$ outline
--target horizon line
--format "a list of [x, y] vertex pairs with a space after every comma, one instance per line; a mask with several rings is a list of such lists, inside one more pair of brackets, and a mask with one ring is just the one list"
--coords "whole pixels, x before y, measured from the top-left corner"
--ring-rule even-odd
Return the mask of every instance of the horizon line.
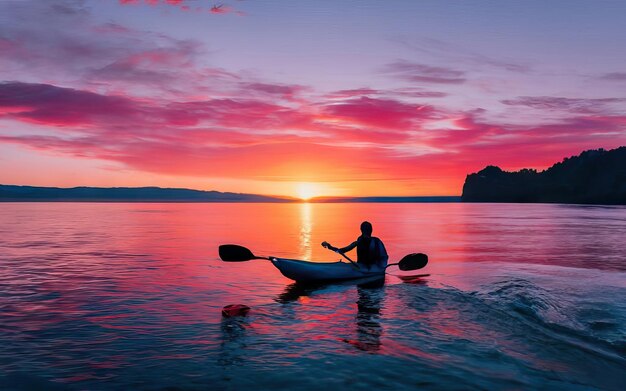
[[137, 190], [142, 189], [177, 190], [195, 191], [199, 192], [212, 193], [231, 194], [247, 196], [269, 197], [273, 198], [294, 200], [296, 202], [309, 202], [314, 200], [337, 199], [354, 199], [377, 198], [430, 198], [453, 197], [461, 197], [461, 194], [413, 195], [364, 195], [360, 196], [342, 195], [321, 195], [305, 199], [294, 196], [277, 194], [255, 193], [251, 193], [219, 190], [213, 189], [209, 190], [184, 187], [163, 187], [154, 185], [146, 186], [95, 186], [81, 185], [65, 187], [57, 186], [16, 185], [12, 184], [0, 183], [0, 186], [23, 187], [31, 188], [50, 189], [68, 190], [79, 189], [100, 189], [104, 190], [119, 189]]

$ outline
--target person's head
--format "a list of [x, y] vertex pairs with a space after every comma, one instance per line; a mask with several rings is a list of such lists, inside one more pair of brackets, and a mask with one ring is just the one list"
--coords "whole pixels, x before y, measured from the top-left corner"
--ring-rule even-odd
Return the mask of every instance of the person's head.
[[365, 221], [361, 223], [360, 229], [362, 233], [363, 236], [370, 237], [372, 234], [373, 229], [371, 223], [367, 221]]

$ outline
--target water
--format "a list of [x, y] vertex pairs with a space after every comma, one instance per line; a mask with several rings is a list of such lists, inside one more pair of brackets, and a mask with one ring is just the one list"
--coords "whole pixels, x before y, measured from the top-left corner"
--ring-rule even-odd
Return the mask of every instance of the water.
[[[0, 203], [0, 389], [149, 389], [291, 389], [314, 390], [335, 387], [358, 389], [497, 389], [623, 389], [626, 377], [626, 207], [551, 205], [459, 204], [189, 204]], [[339, 258], [318, 245], [325, 239], [336, 245], [346, 245], [358, 235], [358, 225], [364, 218], [374, 223], [374, 234], [384, 239], [392, 261], [416, 250], [430, 254], [431, 264], [417, 272], [392, 272], [381, 287], [344, 284], [302, 288], [291, 283], [266, 261], [226, 264], [217, 259], [218, 243], [240, 243], [259, 254], [328, 261]], [[222, 319], [221, 307], [239, 303], [253, 308], [247, 317]], [[424, 277], [402, 279], [401, 274], [429, 273]]]

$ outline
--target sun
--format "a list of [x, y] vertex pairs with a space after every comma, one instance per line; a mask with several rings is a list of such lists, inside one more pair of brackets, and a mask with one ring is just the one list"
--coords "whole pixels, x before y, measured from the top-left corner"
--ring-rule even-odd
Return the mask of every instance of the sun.
[[320, 189], [314, 184], [306, 182], [297, 184], [296, 189], [296, 193], [298, 197], [303, 200], [308, 200], [316, 196], [320, 195]]

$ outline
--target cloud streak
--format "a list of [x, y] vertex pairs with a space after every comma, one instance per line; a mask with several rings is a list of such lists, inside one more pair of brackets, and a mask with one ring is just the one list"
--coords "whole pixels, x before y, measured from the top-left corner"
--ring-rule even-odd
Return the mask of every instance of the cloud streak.
[[448, 43], [443, 41], [430, 38], [412, 39], [405, 37], [396, 37], [393, 41], [398, 43], [414, 51], [441, 59], [447, 62], [458, 64], [466, 64], [476, 66], [487, 66], [515, 73], [529, 73], [533, 70], [528, 64], [512, 61], [506, 61], [499, 58], [495, 58]]
[[610, 73], [607, 73], [601, 76], [600, 75], [600, 79], [610, 81], [615, 81], [619, 82], [626, 81], [626, 72], [614, 72]]
[[595, 98], [591, 99], [541, 96], [524, 96], [511, 99], [505, 99], [500, 102], [510, 106], [522, 106], [542, 110], [554, 110], [585, 114], [603, 112], [609, 110], [609, 104], [618, 104], [626, 102], [626, 98]]
[[388, 64], [383, 68], [382, 72], [405, 81], [416, 83], [453, 84], [460, 84], [466, 82], [465, 74], [463, 71], [437, 66], [433, 66], [401, 60], [396, 61]]
[[131, 5], [135, 6], [140, 5], [146, 5], [154, 7], [157, 6], [173, 6], [183, 11], [207, 12], [214, 15], [223, 15], [233, 13], [241, 16], [245, 14], [243, 11], [238, 11], [230, 5], [223, 3], [214, 3], [208, 7], [202, 5], [202, 2], [186, 0], [119, 0], [119, 5]]

